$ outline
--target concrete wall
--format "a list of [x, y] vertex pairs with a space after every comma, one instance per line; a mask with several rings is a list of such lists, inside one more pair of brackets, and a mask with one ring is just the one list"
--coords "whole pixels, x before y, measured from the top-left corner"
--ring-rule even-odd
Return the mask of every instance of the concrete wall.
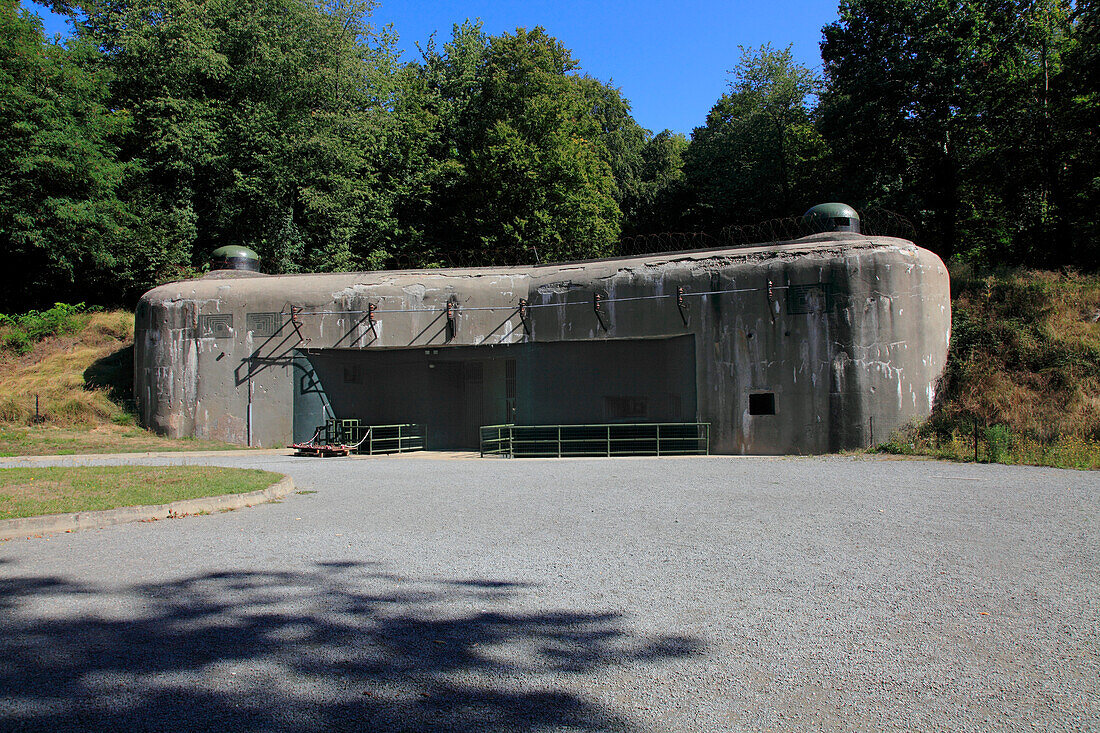
[[[302, 387], [318, 377], [309, 370], [333, 349], [348, 353], [400, 349], [479, 347], [688, 337], [694, 348], [695, 410], [698, 420], [712, 423], [712, 450], [727, 453], [818, 453], [865, 445], [905, 423], [928, 414], [947, 351], [951, 321], [947, 270], [935, 255], [904, 240], [848, 234], [825, 234], [761, 247], [666, 254], [529, 267], [230, 278], [225, 273], [159, 287], [143, 296], [136, 314], [135, 394], [145, 425], [168, 435], [205, 437], [261, 446], [279, 446], [293, 439], [296, 400], [303, 409]], [[553, 387], [519, 375], [519, 408], [554, 402]], [[750, 415], [750, 394], [774, 393], [775, 415]], [[562, 422], [560, 410], [549, 419], [520, 414], [519, 421]], [[521, 298], [532, 304], [525, 324], [517, 309]], [[454, 331], [447, 328], [446, 303], [454, 307]], [[369, 302], [377, 305], [373, 329], [366, 316]], [[677, 308], [676, 288], [685, 290], [684, 309]], [[604, 298], [598, 317], [593, 307], [593, 294]], [[320, 396], [313, 395], [315, 413], [320, 413]], [[638, 367], [620, 359], [622, 371]]]

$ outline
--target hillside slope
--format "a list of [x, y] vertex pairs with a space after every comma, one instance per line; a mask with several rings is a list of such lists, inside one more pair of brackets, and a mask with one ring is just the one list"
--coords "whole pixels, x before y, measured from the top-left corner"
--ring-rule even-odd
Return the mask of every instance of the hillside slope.
[[931, 419], [896, 436], [882, 448], [890, 452], [917, 453], [973, 460], [976, 430], [979, 460], [1100, 469], [1100, 275], [1030, 271], [1016, 271], [979, 275], [965, 268], [952, 268], [953, 313], [951, 350]]
[[5, 318], [0, 326], [0, 455], [120, 452], [238, 448], [210, 441], [168, 440], [136, 426], [132, 409], [133, 353], [133, 314], [127, 311], [85, 312], [79, 307], [59, 305], [49, 311]]

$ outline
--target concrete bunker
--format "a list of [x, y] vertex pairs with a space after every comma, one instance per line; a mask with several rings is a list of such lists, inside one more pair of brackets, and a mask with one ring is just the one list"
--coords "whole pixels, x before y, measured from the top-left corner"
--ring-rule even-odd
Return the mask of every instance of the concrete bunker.
[[372, 424], [425, 423], [428, 448], [476, 448], [478, 427], [497, 424], [708, 423], [711, 452], [748, 454], [815, 453], [858, 447], [930, 412], [949, 343], [950, 305], [947, 271], [937, 256], [905, 240], [839, 231], [763, 245], [536, 266], [274, 276], [225, 271], [156, 288], [142, 298], [136, 314], [135, 394], [144, 424], [167, 435], [204, 437], [266, 447], [305, 439], [327, 418], [357, 418]]

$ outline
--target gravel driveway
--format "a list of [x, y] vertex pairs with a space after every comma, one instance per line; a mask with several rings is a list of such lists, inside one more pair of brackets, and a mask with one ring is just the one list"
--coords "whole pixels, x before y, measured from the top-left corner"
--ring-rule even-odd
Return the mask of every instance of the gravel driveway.
[[1100, 474], [1059, 470], [857, 458], [709, 458], [540, 461], [416, 457], [318, 460], [237, 454], [150, 460], [260, 467], [291, 474], [301, 491], [282, 502], [231, 512], [0, 543], [0, 729], [328, 731], [789, 730], [1100, 730]]

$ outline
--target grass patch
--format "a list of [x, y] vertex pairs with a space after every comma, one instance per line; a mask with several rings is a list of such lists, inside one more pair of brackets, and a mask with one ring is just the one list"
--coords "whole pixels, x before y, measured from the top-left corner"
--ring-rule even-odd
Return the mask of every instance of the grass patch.
[[925, 455], [958, 460], [974, 460], [976, 431], [979, 461], [1100, 470], [1100, 275], [1011, 270], [981, 275], [966, 267], [952, 267], [953, 312], [951, 349], [931, 417], [922, 424], [900, 431], [878, 449], [888, 453]]
[[179, 500], [254, 491], [267, 488], [283, 478], [278, 474], [261, 470], [207, 467], [139, 467], [112, 466], [96, 467], [0, 468], [0, 520], [43, 515], [110, 509], [120, 507], [168, 503]]
[[148, 452], [167, 452], [213, 450], [239, 450], [241, 446], [219, 442], [194, 439], [168, 439], [132, 425], [119, 425], [111, 423], [96, 426], [61, 428], [47, 425], [0, 427], [0, 456], [7, 457], [37, 455], [67, 455]]
[[0, 360], [0, 424], [27, 425], [41, 423], [63, 427], [90, 427], [106, 423], [131, 421], [133, 315], [125, 311], [84, 313], [82, 326], [74, 331], [68, 329], [45, 337], [23, 352], [6, 351]]

